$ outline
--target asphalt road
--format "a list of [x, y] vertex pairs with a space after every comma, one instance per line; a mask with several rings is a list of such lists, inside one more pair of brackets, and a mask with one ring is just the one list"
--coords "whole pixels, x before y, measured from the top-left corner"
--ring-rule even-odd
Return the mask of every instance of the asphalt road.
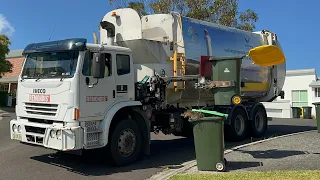
[[300, 134], [281, 138], [250, 146], [240, 149], [230, 153], [225, 156], [229, 162], [227, 169], [229, 171], [263, 171], [286, 170], [320, 170], [320, 145], [319, 141], [320, 135], [317, 131], [313, 131], [304, 134]]
[[[152, 134], [152, 138], [151, 155], [146, 157], [142, 160], [135, 164], [130, 166], [119, 168], [110, 167], [104, 164], [100, 160], [101, 158], [96, 154], [92, 154], [82, 157], [75, 155], [60, 153], [56, 153], [55, 151], [39, 147], [29, 146], [10, 140], [9, 131], [9, 123], [10, 117], [3, 117], [0, 121], [0, 179], [10, 180], [27, 179], [48, 179], [87, 179], [122, 180], [126, 179], [135, 180], [142, 180], [150, 177], [167, 167], [172, 168], [178, 167], [181, 163], [195, 159], [193, 143], [192, 139], [161, 135], [156, 135]], [[275, 119], [269, 123], [269, 128], [266, 137], [316, 129], [316, 120], [289, 119]], [[238, 143], [230, 143], [226, 142], [226, 148], [246, 143], [249, 141]]]

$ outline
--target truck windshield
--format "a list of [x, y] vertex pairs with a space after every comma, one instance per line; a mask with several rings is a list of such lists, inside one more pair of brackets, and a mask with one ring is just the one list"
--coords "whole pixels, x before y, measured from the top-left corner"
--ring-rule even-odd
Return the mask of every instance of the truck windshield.
[[22, 73], [22, 78], [30, 79], [33, 78], [64, 78], [73, 77], [74, 73], [75, 73], [78, 59], [79, 52], [77, 51], [65, 51], [63, 52], [52, 52], [34, 53], [28, 54]]

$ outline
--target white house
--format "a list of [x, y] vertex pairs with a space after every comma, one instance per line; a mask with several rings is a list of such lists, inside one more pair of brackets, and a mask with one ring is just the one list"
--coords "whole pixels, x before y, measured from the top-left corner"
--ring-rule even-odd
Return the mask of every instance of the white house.
[[268, 103], [264, 103], [267, 109], [268, 117], [273, 117], [292, 118], [292, 112], [291, 107], [302, 107], [307, 106], [312, 107], [312, 115], [315, 115], [315, 106], [312, 104], [315, 102], [320, 102], [320, 80], [318, 81], [317, 75], [315, 69], [302, 69], [298, 70], [287, 70], [286, 77], [284, 85], [283, 90], [285, 94], [284, 99], [278, 98], [272, 102]]

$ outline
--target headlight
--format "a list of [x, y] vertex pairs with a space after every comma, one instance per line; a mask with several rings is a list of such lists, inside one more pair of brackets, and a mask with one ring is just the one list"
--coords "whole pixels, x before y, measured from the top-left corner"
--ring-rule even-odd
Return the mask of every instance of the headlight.
[[56, 136], [56, 131], [55, 130], [51, 130], [50, 133], [50, 137], [53, 138]]
[[17, 126], [14, 124], [12, 128], [13, 131], [16, 132], [17, 132]]
[[18, 133], [21, 133], [21, 126], [19, 124], [17, 129]]
[[57, 130], [56, 133], [56, 135], [57, 139], [61, 139], [62, 131], [61, 130]]

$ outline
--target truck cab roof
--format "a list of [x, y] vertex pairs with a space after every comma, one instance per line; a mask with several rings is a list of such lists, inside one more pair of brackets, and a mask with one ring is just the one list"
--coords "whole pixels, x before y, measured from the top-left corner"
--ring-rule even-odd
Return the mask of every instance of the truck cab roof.
[[83, 38], [74, 38], [70, 39], [66, 39], [54, 41], [50, 41], [37, 43], [28, 44], [24, 50], [23, 51], [23, 55], [30, 54], [28, 53], [46, 52], [61, 51], [70, 50], [74, 50], [83, 51], [87, 49], [92, 50], [96, 50], [100, 51], [105, 50], [118, 51], [127, 53], [131, 53], [131, 50], [128, 48], [117, 46], [104, 45], [100, 44], [87, 43], [87, 39]]

